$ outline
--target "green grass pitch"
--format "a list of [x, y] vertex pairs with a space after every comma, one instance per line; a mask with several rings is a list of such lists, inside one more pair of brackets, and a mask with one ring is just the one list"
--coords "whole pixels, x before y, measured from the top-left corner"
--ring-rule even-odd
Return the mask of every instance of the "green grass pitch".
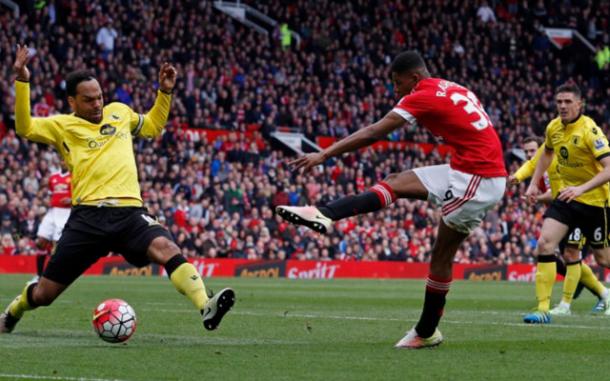
[[[213, 278], [206, 282], [214, 290], [230, 284], [237, 292], [237, 304], [216, 332], [204, 331], [198, 315], [187, 300], [177, 293], [166, 278], [85, 277], [80, 279], [51, 306], [27, 314], [12, 335], [0, 335], [0, 380], [204, 380], [208, 381], [253, 380], [517, 380], [608, 379], [608, 357], [610, 353], [610, 316], [593, 316], [588, 312], [596, 300], [586, 293], [573, 303], [573, 316], [557, 318], [548, 326], [527, 326], [521, 323], [521, 315], [534, 306], [534, 284], [499, 282], [454, 282], [440, 327], [446, 340], [439, 348], [414, 351], [393, 349], [393, 345], [417, 320], [422, 305], [424, 280], [312, 280]], [[117, 297], [129, 301], [138, 315], [138, 328], [133, 338], [125, 344], [107, 344], [95, 336], [90, 323], [93, 308], [104, 299]], [[4, 306], [18, 293], [29, 278], [23, 275], [1, 275], [0, 280], [0, 301]], [[560, 282], [554, 290], [555, 300], [560, 297]]]

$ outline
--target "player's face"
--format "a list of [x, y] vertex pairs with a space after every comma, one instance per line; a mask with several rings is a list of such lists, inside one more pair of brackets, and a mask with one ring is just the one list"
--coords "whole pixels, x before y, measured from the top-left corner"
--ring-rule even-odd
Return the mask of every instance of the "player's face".
[[79, 83], [76, 89], [76, 97], [67, 97], [73, 112], [78, 116], [94, 124], [98, 124], [102, 121], [103, 101], [102, 90], [97, 80], [94, 79], [85, 81]]
[[415, 73], [410, 72], [399, 74], [392, 71], [392, 80], [394, 88], [394, 92], [397, 97], [400, 98], [410, 93], [417, 83], [419, 78]]
[[563, 92], [556, 95], [556, 103], [558, 112], [561, 119], [563, 123], [569, 123], [575, 120], [579, 115], [581, 111], [582, 107], [582, 101], [576, 94], [569, 92]]
[[527, 159], [530, 160], [533, 158], [539, 148], [537, 143], [534, 141], [523, 144], [523, 148], [524, 152]]

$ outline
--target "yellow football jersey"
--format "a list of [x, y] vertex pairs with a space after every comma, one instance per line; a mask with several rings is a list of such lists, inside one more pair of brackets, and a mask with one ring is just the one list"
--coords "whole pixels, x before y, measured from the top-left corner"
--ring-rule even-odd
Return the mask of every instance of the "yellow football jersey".
[[125, 104], [114, 102], [103, 107], [103, 119], [99, 124], [95, 124], [72, 114], [62, 114], [44, 118], [32, 118], [30, 114], [30, 94], [29, 83], [16, 81], [16, 98], [15, 115], [16, 133], [32, 141], [53, 145], [61, 155], [72, 173], [72, 205], [95, 205], [104, 200], [112, 200], [108, 205], [125, 206], [143, 206], [138, 179], [132, 138], [136, 136], [151, 138], [160, 135], [167, 121], [171, 102], [171, 96], [159, 91], [153, 108], [145, 115], [138, 114]]
[[[517, 180], [521, 182], [533, 176], [536, 166], [545, 148], [544, 146], [539, 147], [533, 158], [527, 161], [516, 171], [514, 175]], [[555, 199], [562, 187], [561, 179], [557, 170], [557, 159], [553, 155], [553, 159], [547, 170], [547, 174], [549, 180], [552, 197]]]
[[[554, 151], [554, 155], [557, 161], [557, 171], [564, 187], [571, 186], [578, 186], [588, 181], [601, 171], [603, 167], [599, 161], [603, 157], [610, 155], [610, 149], [607, 138], [602, 131], [591, 118], [583, 115], [574, 122], [564, 126], [560, 118], [553, 119], [546, 128], [545, 146]], [[588, 205], [602, 207], [606, 205], [609, 198], [609, 192], [608, 183], [586, 192], [574, 200]]]

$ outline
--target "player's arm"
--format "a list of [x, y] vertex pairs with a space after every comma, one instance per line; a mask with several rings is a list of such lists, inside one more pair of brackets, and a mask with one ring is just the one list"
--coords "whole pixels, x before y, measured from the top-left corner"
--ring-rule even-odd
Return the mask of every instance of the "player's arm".
[[518, 170], [514, 174], [509, 177], [509, 183], [516, 184], [522, 182], [532, 176], [535, 170], [540, 157], [544, 150], [543, 146], [537, 149], [537, 151], [533, 158], [524, 162]]
[[539, 195], [536, 198], [538, 202], [546, 203], [550, 203], [553, 201], [552, 192], [553, 191], [549, 190], [544, 193], [545, 194]]
[[545, 143], [544, 149], [539, 158], [531, 180], [526, 193], [526, 198], [533, 202], [537, 200], [537, 198], [539, 191], [538, 184], [544, 174], [552, 162], [554, 153], [553, 150], [548, 148]]
[[15, 123], [16, 131], [18, 135], [33, 141], [54, 145], [56, 140], [55, 131], [57, 127], [51, 118], [31, 118], [30, 93], [30, 85], [29, 87], [30, 74], [26, 64], [30, 58], [28, 47], [17, 45], [17, 52], [13, 68], [16, 74], [15, 87]]
[[141, 115], [133, 113], [131, 121], [131, 130], [133, 136], [141, 136], [147, 138], [153, 138], [160, 135], [168, 120], [171, 103], [171, 94], [176, 82], [177, 71], [170, 63], [164, 63], [161, 68], [159, 74], [159, 88], [155, 102], [151, 109], [146, 115]]
[[306, 171], [322, 163], [329, 158], [338, 156], [344, 153], [354, 151], [360, 148], [366, 147], [383, 138], [393, 131], [405, 125], [405, 119], [395, 112], [391, 111], [384, 117], [375, 123], [361, 129], [341, 140], [335, 143], [321, 152], [307, 154], [289, 163], [295, 170], [302, 168]]

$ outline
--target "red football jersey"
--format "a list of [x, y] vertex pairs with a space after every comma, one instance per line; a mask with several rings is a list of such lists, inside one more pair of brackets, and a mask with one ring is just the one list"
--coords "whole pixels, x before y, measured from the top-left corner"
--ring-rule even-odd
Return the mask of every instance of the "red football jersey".
[[49, 189], [51, 193], [51, 201], [50, 203], [51, 207], [66, 208], [70, 208], [71, 205], [65, 203], [61, 201], [67, 198], [71, 198], [71, 174], [68, 172], [64, 173], [58, 172], [51, 175], [49, 179]]
[[450, 162], [451, 168], [465, 173], [477, 175], [487, 178], [508, 176], [504, 164], [502, 146], [490, 120], [476, 96], [466, 88], [455, 83], [440, 78], [428, 78], [419, 82], [410, 94], [402, 98], [393, 110], [413, 125], [425, 127], [436, 136], [440, 136], [444, 142], [455, 150]]

